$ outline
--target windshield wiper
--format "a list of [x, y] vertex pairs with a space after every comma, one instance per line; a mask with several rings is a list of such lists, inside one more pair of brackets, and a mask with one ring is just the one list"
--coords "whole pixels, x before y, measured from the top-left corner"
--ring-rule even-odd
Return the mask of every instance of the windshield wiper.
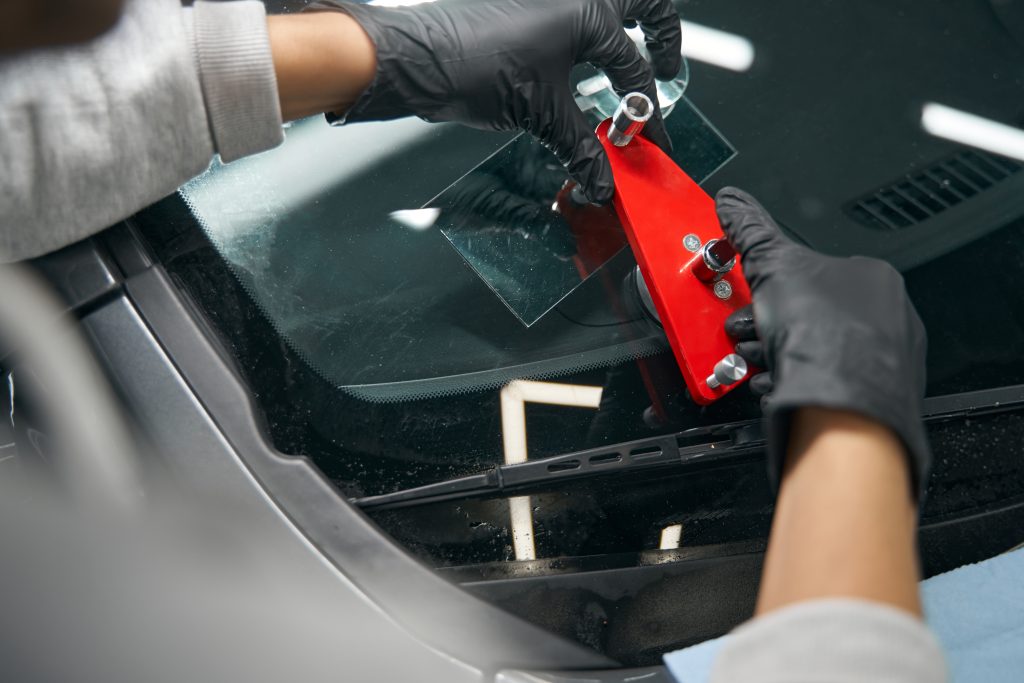
[[954, 418], [974, 416], [1015, 409], [1024, 404], [1024, 384], [1008, 386], [925, 398], [922, 415], [925, 422], [938, 421]]
[[735, 462], [737, 458], [755, 456], [763, 451], [764, 443], [760, 419], [706, 427], [699, 427], [675, 433], [528, 461], [520, 464], [498, 466], [486, 472], [380, 495], [357, 498], [351, 501], [360, 508], [379, 510], [422, 505], [442, 501], [516, 492], [571, 480], [657, 468], [719, 464], [724, 461]]
[[[538, 459], [515, 465], [500, 465], [486, 472], [380, 495], [351, 499], [352, 503], [365, 510], [382, 510], [423, 505], [443, 501], [515, 493], [595, 476], [630, 473], [642, 470], [729, 464], [761, 456], [765, 444], [760, 419], [687, 430], [603, 447]], [[1018, 409], [1024, 406], [1024, 384], [927, 398], [921, 415], [926, 422], [938, 422]]]

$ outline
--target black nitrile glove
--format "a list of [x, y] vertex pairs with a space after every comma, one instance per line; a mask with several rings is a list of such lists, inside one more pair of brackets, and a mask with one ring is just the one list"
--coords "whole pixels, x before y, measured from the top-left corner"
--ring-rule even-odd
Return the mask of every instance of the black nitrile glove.
[[[569, 84], [572, 67], [587, 61], [604, 70], [619, 93], [644, 92], [657, 104], [654, 78], [673, 79], [681, 67], [681, 35], [679, 17], [668, 0], [472, 0], [392, 8], [342, 2], [322, 2], [311, 5], [310, 10], [338, 10], [348, 13], [363, 27], [377, 49], [377, 72], [373, 83], [343, 118], [349, 122], [391, 119], [414, 115], [433, 122], [452, 121], [487, 130], [526, 130], [551, 149], [592, 200], [603, 203], [612, 198], [614, 188], [611, 167], [590, 123], [576, 105]], [[640, 22], [654, 66], [648, 65], [622, 27], [626, 21]], [[659, 110], [645, 126], [645, 134], [668, 153], [671, 145]]]
[[751, 378], [752, 390], [768, 395], [762, 400], [768, 424], [769, 473], [774, 485], [779, 484], [793, 412], [806, 406], [853, 411], [889, 427], [900, 437], [908, 453], [916, 494], [922, 496], [932, 459], [920, 413], [925, 387], [926, 332], [907, 294], [900, 274], [886, 262], [864, 257], [839, 258], [826, 256], [799, 245], [785, 237], [768, 213], [750, 196], [736, 188], [725, 188], [716, 195], [717, 211], [725, 233], [740, 254], [745, 275], [753, 295], [753, 316], [748, 308], [735, 313], [726, 322], [726, 332], [741, 340], [736, 351], [754, 365], [767, 368], [769, 373]]

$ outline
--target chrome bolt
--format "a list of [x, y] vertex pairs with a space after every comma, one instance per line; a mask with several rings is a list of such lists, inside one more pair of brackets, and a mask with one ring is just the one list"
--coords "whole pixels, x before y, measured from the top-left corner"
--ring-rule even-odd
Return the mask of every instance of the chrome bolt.
[[607, 132], [608, 140], [616, 146], [621, 147], [628, 145], [636, 134], [640, 132], [651, 117], [654, 111], [654, 104], [645, 94], [638, 92], [632, 92], [623, 97], [613, 115], [612, 120]]
[[697, 253], [701, 248], [702, 244], [700, 239], [696, 234], [690, 233], [683, 238], [683, 245], [686, 250], [692, 253]]
[[731, 284], [725, 280], [721, 280], [716, 282], [713, 288], [715, 295], [722, 300], [727, 300], [732, 296], [733, 290]]
[[722, 386], [726, 386], [734, 384], [740, 381], [746, 377], [748, 370], [747, 362], [737, 354], [728, 354], [714, 366], [713, 372], [706, 380], [707, 386], [711, 389], [717, 389]]

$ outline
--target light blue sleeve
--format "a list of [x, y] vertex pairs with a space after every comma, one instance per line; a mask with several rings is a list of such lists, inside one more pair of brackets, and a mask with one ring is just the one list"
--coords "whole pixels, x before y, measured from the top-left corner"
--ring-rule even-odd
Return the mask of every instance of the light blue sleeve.
[[947, 679], [945, 664], [938, 642], [922, 621], [905, 612], [880, 604], [848, 599], [827, 599], [798, 604], [775, 611], [741, 626], [729, 636], [719, 650], [711, 671], [710, 683], [779, 683], [795, 681], [822, 683], [846, 683], [854, 681], [884, 681], [888, 683], [944, 683]]
[[835, 600], [809, 602], [772, 613], [738, 628], [733, 634], [664, 656], [665, 664], [679, 683], [797, 680], [798, 673], [816, 681], [881, 680], [882, 670], [865, 671], [865, 666], [885, 666], [886, 681], [946, 681], [943, 660], [948, 664], [948, 678], [955, 683], [1015, 683], [1024, 677], [1024, 550], [1020, 549], [928, 579], [922, 583], [921, 592], [928, 627], [901, 612], [873, 603]]

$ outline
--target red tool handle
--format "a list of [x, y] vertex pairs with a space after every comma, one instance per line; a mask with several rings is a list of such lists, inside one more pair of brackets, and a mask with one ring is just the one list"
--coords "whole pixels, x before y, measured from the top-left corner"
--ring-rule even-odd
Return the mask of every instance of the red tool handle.
[[715, 202], [656, 145], [639, 135], [622, 147], [608, 141], [609, 120], [598, 126], [597, 133], [609, 156], [616, 184], [614, 205], [633, 251], [690, 394], [699, 404], [708, 404], [720, 398], [746, 380], [749, 370], [736, 380], [734, 341], [724, 333], [724, 320], [735, 310], [750, 303], [750, 292], [734, 250], [724, 238], [715, 209]]

